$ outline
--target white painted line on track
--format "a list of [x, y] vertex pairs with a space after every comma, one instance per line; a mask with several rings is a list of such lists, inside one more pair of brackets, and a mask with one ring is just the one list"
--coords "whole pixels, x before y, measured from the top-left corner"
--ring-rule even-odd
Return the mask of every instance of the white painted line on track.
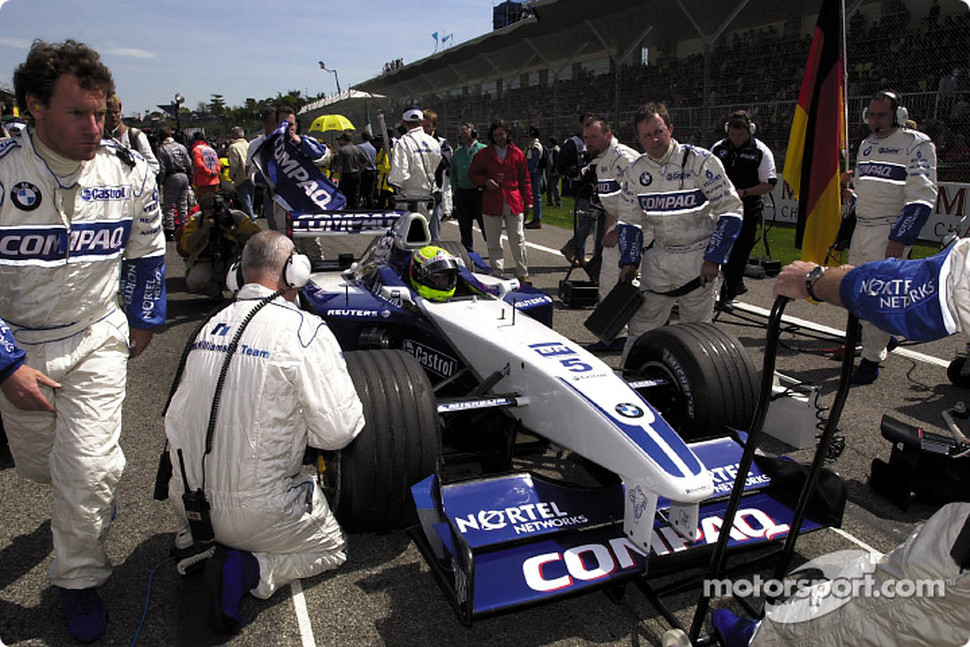
[[[546, 246], [531, 242], [526, 239], [526, 246], [530, 248], [557, 256], [561, 256], [560, 250], [546, 247]], [[459, 225], [453, 217], [448, 220], [444, 224], [452, 224], [456, 227]], [[507, 236], [503, 233], [501, 237], [503, 242], [507, 242]], [[477, 225], [473, 225], [473, 231], [481, 232]]]
[[316, 643], [314, 637], [305, 599], [302, 588], [301, 581], [298, 579], [292, 582], [290, 586], [291, 590], [291, 599], [298, 622], [301, 643], [303, 647], [315, 647]]
[[829, 530], [839, 535], [870, 553], [880, 554], [882, 553], [860, 539], [849, 533], [839, 528], [833, 527], [829, 527]]
[[[800, 326], [814, 331], [832, 335], [844, 339], [844, 330], [840, 330], [804, 319], [783, 315], [782, 321]], [[904, 348], [896, 348], [891, 352], [900, 356], [945, 368], [949, 366], [951, 361]], [[750, 313], [770, 317], [770, 310], [736, 300], [734, 304], [734, 308]]]

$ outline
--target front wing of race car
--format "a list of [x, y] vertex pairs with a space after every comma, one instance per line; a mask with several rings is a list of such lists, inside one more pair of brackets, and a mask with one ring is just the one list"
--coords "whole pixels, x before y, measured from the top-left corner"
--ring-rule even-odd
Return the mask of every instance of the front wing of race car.
[[[639, 547], [623, 533], [624, 498], [636, 498], [636, 492], [626, 492], [620, 482], [592, 488], [567, 485], [529, 472], [522, 472], [443, 483], [434, 475], [412, 487], [420, 522], [411, 532], [445, 595], [464, 624], [471, 624], [474, 619], [604, 587], [657, 571], [702, 564], [709, 556], [722, 528], [727, 501], [743, 448], [735, 439], [723, 438], [689, 444], [715, 478], [714, 495], [701, 503], [698, 527], [693, 540], [687, 540], [665, 522], [670, 502], [660, 499], [648, 551]], [[755, 465], [748, 475], [741, 505], [730, 532], [729, 549], [754, 548], [787, 536], [795, 513], [769, 477]], [[816, 530], [826, 525], [810, 516], [801, 524], [801, 533]]]

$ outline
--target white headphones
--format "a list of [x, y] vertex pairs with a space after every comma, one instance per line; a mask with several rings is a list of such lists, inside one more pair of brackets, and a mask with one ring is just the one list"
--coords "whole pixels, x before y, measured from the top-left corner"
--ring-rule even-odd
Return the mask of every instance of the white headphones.
[[[283, 269], [282, 275], [283, 281], [287, 288], [302, 288], [308, 283], [312, 270], [310, 259], [306, 255], [298, 253], [294, 249], [288, 257]], [[235, 261], [230, 267], [227, 273], [226, 280], [227, 289], [236, 293], [244, 283], [241, 262]]]
[[733, 122], [745, 121], [747, 129], [750, 135], [754, 135], [756, 131], [756, 125], [745, 112], [735, 112], [730, 115], [728, 121], [724, 122], [724, 129], [725, 133], [729, 133], [731, 124]]
[[[909, 115], [907, 108], [901, 105], [901, 101], [899, 97], [895, 92], [888, 90], [883, 90], [876, 93], [870, 100], [888, 99], [894, 112], [894, 119], [893, 126], [903, 126], [908, 119]], [[868, 124], [868, 104], [863, 107], [862, 118], [863, 123]]]
[[308, 283], [312, 270], [310, 259], [306, 255], [299, 253], [294, 249], [288, 258], [283, 269], [283, 279], [288, 288], [302, 288]]

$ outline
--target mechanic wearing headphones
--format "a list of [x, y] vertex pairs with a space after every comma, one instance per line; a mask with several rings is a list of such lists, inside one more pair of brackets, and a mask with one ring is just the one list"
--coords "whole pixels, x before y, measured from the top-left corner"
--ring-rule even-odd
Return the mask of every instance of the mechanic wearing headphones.
[[[173, 463], [177, 467], [169, 485], [169, 495], [182, 528], [176, 539], [176, 548], [186, 548], [197, 536], [199, 514], [189, 521], [186, 514], [186, 500], [202, 504], [188, 509], [210, 517], [217, 548], [205, 568], [210, 598], [210, 621], [219, 632], [236, 633], [243, 624], [238, 605], [246, 592], [264, 600], [289, 582], [335, 568], [346, 561], [346, 539], [313, 477], [300, 471], [306, 446], [335, 451], [349, 444], [364, 426], [362, 407], [335, 338], [320, 318], [297, 308], [297, 290], [308, 281], [310, 266], [308, 258], [295, 253], [292, 241], [279, 232], [269, 231], [254, 235], [244, 249], [240, 268], [245, 282], [235, 302], [211, 317], [192, 341], [178, 386], [166, 415], [166, 431]], [[226, 368], [227, 351], [239, 332], [237, 351]], [[225, 371], [225, 390], [215, 394], [220, 369]], [[215, 421], [208, 439], [208, 427], [214, 414]], [[204, 449], [211, 439], [211, 452]]]
[[743, 278], [750, 254], [755, 245], [763, 211], [762, 195], [771, 192], [777, 182], [773, 153], [764, 142], [754, 137], [756, 127], [745, 110], [736, 110], [730, 114], [723, 127], [727, 135], [712, 147], [712, 151], [721, 161], [743, 204], [743, 223], [728, 260], [722, 269], [724, 281], [722, 285], [720, 303], [724, 306], [746, 291]]
[[[672, 138], [673, 127], [667, 107], [661, 103], [649, 103], [640, 108], [635, 118], [638, 139], [646, 152], [626, 167], [621, 184], [621, 198], [618, 217], [630, 223], [641, 224], [646, 248], [642, 256], [640, 285], [645, 300], [629, 322], [629, 333], [623, 353], [624, 361], [639, 336], [666, 323], [675, 303], [679, 304], [680, 322], [708, 322], [712, 321], [715, 298], [714, 288], [721, 264], [726, 261], [742, 223], [742, 205], [719, 159], [705, 149], [679, 143]], [[633, 280], [638, 265], [634, 261], [622, 265], [619, 280]]]
[[[856, 225], [851, 239], [849, 261], [853, 265], [889, 258], [905, 258], [934, 207], [937, 195], [935, 146], [926, 134], [903, 127], [908, 115], [895, 92], [884, 90], [873, 95], [863, 116], [872, 134], [861, 142], [858, 152], [854, 183], [856, 195]], [[869, 323], [863, 323], [862, 350], [860, 364], [852, 378], [853, 384], [871, 384], [879, 376], [879, 365], [886, 357], [890, 334]]]

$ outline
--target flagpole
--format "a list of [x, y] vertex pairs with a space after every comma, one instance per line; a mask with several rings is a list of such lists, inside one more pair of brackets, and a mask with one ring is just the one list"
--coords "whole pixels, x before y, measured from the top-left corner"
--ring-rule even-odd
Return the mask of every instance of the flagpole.
[[849, 154], [849, 139], [848, 135], [849, 123], [848, 117], [849, 113], [848, 98], [848, 76], [847, 61], [848, 57], [847, 44], [847, 25], [846, 4], [846, 0], [841, 0], [842, 22], [841, 30], [842, 46], [842, 54], [841, 61], [843, 81], [842, 90], [843, 102], [842, 147], [843, 157], [845, 161], [845, 167], [840, 170], [847, 171], [850, 165]]

